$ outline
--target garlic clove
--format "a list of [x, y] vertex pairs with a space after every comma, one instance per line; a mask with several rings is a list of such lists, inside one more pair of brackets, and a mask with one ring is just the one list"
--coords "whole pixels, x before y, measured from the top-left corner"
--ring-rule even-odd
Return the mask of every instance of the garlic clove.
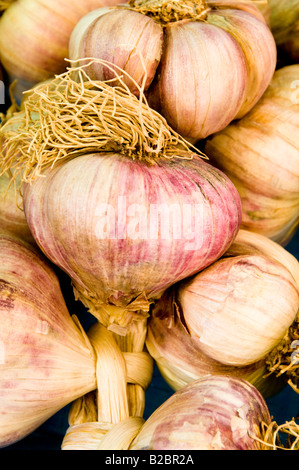
[[[188, 21], [184, 22], [170, 23], [165, 29], [164, 47], [158, 71], [158, 79], [153, 82], [153, 86], [149, 91], [149, 103], [158, 103], [159, 112], [165, 117], [172, 127], [182, 135], [192, 139], [201, 139], [226, 127], [236, 115], [244, 99], [247, 85], [247, 76], [245, 58], [240, 47], [230, 34], [215, 26], [207, 23]], [[185, 70], [190, 70], [187, 75]], [[234, 82], [234, 87], [229, 86]]]
[[136, 88], [135, 83], [147, 90], [154, 76], [161, 57], [163, 36], [163, 31], [161, 26], [151, 18], [134, 11], [123, 9], [110, 10], [107, 14], [107, 8], [97, 10], [80, 21], [75, 28], [70, 38], [69, 55], [72, 60], [92, 57], [104, 59], [109, 62], [109, 67], [102, 64], [94, 63], [87, 68], [87, 72], [91, 79], [102, 80], [115, 80], [112, 63], [116, 65], [118, 70], [122, 70], [126, 73], [123, 78], [123, 84], [127, 85], [134, 93], [138, 94], [138, 88]]
[[246, 60], [248, 77], [247, 86], [245, 97], [241, 107], [233, 119], [239, 119], [249, 112], [262, 96], [269, 84], [275, 71], [277, 60], [277, 54], [275, 41], [269, 27], [254, 16], [243, 11], [229, 10], [222, 10], [209, 12], [207, 20], [209, 24], [213, 24], [227, 31], [240, 45], [245, 56]]

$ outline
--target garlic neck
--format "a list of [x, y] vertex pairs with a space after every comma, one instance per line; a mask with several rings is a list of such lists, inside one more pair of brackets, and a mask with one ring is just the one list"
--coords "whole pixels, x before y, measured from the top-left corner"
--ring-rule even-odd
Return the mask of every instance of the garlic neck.
[[145, 390], [151, 382], [153, 371], [153, 358], [144, 350], [144, 344], [140, 343], [139, 334], [141, 330], [134, 330], [132, 325], [132, 335], [127, 335], [125, 343], [123, 337], [113, 333], [97, 321], [88, 331], [88, 337], [97, 357], [96, 366], [97, 389], [79, 398], [72, 405], [69, 415], [69, 425], [62, 444], [62, 449], [75, 450], [127, 450], [144, 423]]

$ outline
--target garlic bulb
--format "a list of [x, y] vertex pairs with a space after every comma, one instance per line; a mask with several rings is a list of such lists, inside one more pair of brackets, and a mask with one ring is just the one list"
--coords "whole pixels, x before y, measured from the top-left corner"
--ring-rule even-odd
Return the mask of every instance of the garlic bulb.
[[62, 72], [67, 67], [64, 59], [68, 57], [68, 42], [72, 30], [81, 17], [96, 8], [122, 3], [122, 0], [117, 1], [111, 0], [70, 0], [51, 0], [51, 6], [47, 0], [22, 0], [11, 3], [0, 18], [0, 61], [6, 71], [11, 83], [17, 78], [16, 98], [20, 99], [23, 91], [29, 89], [35, 84]]
[[[137, 95], [136, 82], [145, 90], [151, 106], [159, 111], [167, 120], [172, 128], [191, 141], [199, 140], [226, 127], [233, 119], [239, 118], [249, 111], [263, 94], [273, 75], [276, 64], [276, 45], [270, 30], [260, 12], [253, 4], [232, 2], [176, 1], [171, 2], [150, 0], [136, 1], [132, 0], [110, 10], [98, 9], [92, 16], [84, 17], [78, 22], [71, 35], [69, 46], [69, 58], [75, 62], [84, 58], [95, 57], [105, 60], [126, 72], [125, 84]], [[87, 69], [91, 78], [101, 80], [111, 79], [113, 68], [94, 64]]]
[[60, 289], [59, 281], [50, 264], [36, 248], [11, 234], [1, 233], [0, 238], [0, 278], [0, 315], [1, 319], [0, 340], [0, 447], [5, 447], [25, 437], [67, 404], [96, 387], [95, 366], [95, 357], [94, 352], [76, 318], [70, 316]]
[[[196, 275], [175, 285], [158, 300], [151, 312], [146, 343], [149, 352], [155, 360], [165, 380], [176, 390], [196, 379], [209, 375], [227, 374], [244, 378], [253, 384], [265, 397], [275, 393], [281, 388], [282, 382], [269, 374], [271, 368], [268, 361], [268, 353], [280, 354], [279, 348], [275, 349], [284, 338], [287, 330], [296, 322], [299, 305], [299, 265], [297, 260], [281, 246], [267, 238], [252, 232], [240, 230], [234, 242], [224, 256]], [[291, 357], [291, 344], [285, 354]]]
[[14, 1], [15, 3], [15, 0], [0, 0], [0, 12], [2, 12], [6, 10]]
[[298, 228], [299, 218], [299, 151], [298, 146], [299, 124], [298, 89], [296, 85], [299, 75], [299, 65], [295, 64], [280, 69], [276, 71], [270, 85], [262, 98], [250, 112], [240, 120], [232, 123], [225, 129], [207, 139], [204, 150], [210, 159], [211, 163], [226, 173], [234, 183], [238, 190], [242, 201], [242, 228], [260, 233], [284, 245], [290, 240]]
[[150, 416], [131, 445], [130, 450], [221, 450], [271, 450], [263, 441], [265, 437], [264, 428], [270, 425], [271, 420], [268, 408], [264, 400], [257, 390], [249, 383], [236, 377], [220, 376], [214, 376], [197, 380], [175, 393]]
[[[24, 206], [27, 222], [36, 241], [48, 258], [66, 272], [71, 277], [78, 296], [103, 320], [97, 309], [103, 304], [111, 303], [125, 310], [148, 308], [148, 301], [157, 297], [176, 280], [182, 279], [210, 264], [226, 250], [237, 232], [239, 208], [235, 191], [230, 182], [212, 167], [203, 161], [166, 161], [150, 167], [143, 163], [132, 161], [118, 154], [98, 153], [78, 157], [44, 174], [45, 178], [39, 178], [24, 189]], [[198, 224], [198, 233], [191, 233], [191, 226], [185, 226], [180, 235], [178, 226], [172, 224], [171, 220], [183, 223], [185, 209], [185, 223], [189, 225], [188, 210], [197, 206], [203, 211], [194, 223]], [[159, 223], [161, 213], [163, 217]]]

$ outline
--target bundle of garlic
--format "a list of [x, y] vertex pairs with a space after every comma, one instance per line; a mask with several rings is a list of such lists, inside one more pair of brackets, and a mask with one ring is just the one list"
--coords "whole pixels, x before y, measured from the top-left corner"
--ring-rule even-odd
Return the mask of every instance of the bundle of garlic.
[[68, 56], [68, 43], [72, 30], [81, 17], [96, 8], [112, 6], [123, 2], [120, 0], [53, 0], [49, 1], [45, 0], [3, 0], [1, 7], [4, 11], [0, 19], [0, 61], [7, 73], [10, 83], [17, 79], [17, 85], [14, 91], [16, 99], [21, 100], [23, 90], [29, 89], [35, 84], [64, 71], [66, 67], [64, 59]]
[[299, 64], [295, 64], [281, 68], [276, 71], [270, 85], [262, 98], [250, 112], [240, 120], [232, 123], [225, 129], [207, 139], [204, 150], [210, 159], [211, 163], [226, 173], [234, 183], [238, 190], [242, 201], [242, 228], [262, 234], [284, 245], [290, 240], [298, 228], [299, 218], [299, 150], [298, 146], [299, 130], [298, 84], [299, 72]]
[[[31, 243], [35, 243], [32, 235], [26, 220], [23, 208], [23, 203], [21, 187], [22, 186], [20, 174], [13, 176], [10, 169], [8, 171], [0, 176], [0, 230], [12, 233], [24, 240]], [[14, 113], [20, 109], [12, 96], [12, 89], [11, 92], [12, 103], [10, 106], [2, 116], [1, 126], [9, 120], [10, 122], [9, 126], [11, 126], [16, 130], [19, 124], [12, 119]]]
[[203, 271], [171, 287], [157, 302], [152, 309], [146, 342], [148, 351], [155, 360], [163, 377], [173, 389], [177, 390], [198, 378], [224, 374], [245, 379], [250, 382], [266, 397], [276, 394], [287, 382], [298, 392], [299, 388], [296, 348], [298, 338], [299, 282], [299, 262], [289, 252], [275, 242], [261, 235], [241, 229], [234, 242], [224, 256]]
[[[0, 129], [3, 153], [1, 163], [1, 171], [13, 170], [13, 174], [20, 174], [24, 184], [23, 199], [26, 220], [36, 242], [47, 257], [70, 276], [76, 296], [111, 334], [122, 353], [143, 353], [150, 306], [170, 285], [209, 265], [226, 251], [238, 233], [241, 217], [240, 199], [235, 187], [223, 173], [204, 161], [184, 139], [171, 129], [164, 118], [149, 107], [140, 87], [138, 99], [124, 84], [113, 88], [110, 83], [90, 80], [85, 70], [90, 64], [71, 68], [65, 73], [35, 87], [23, 102], [22, 110], [12, 116]], [[134, 397], [143, 393], [137, 385], [128, 390], [129, 402], [134, 402]], [[117, 82], [122, 82], [122, 75], [116, 74]], [[116, 421], [125, 416], [117, 414]]]
[[[267, 405], [260, 393], [248, 382], [239, 378], [220, 375], [218, 376], [202, 378], [197, 380], [175, 393], [156, 410], [148, 419], [143, 426], [130, 447], [131, 450], [157, 450], [161, 451], [198, 450], [263, 450], [292, 449], [299, 450], [299, 426], [294, 419], [280, 426], [271, 419]], [[283, 432], [289, 437], [285, 446], [280, 443], [280, 436]], [[191, 454], [186, 454], [183, 463], [193, 463]]]
[[[175, 130], [190, 141], [201, 139], [224, 128], [234, 119], [243, 117], [262, 96], [272, 77], [276, 66], [276, 46], [273, 36], [262, 15], [253, 2], [247, 1], [159, 0], [131, 0], [128, 2], [110, 9], [98, 9], [81, 18], [71, 34], [69, 46], [69, 58], [73, 60], [95, 57], [111, 62], [127, 72], [126, 83], [134, 93], [138, 93], [135, 83], [144, 84], [150, 105], [161, 113]], [[87, 69], [91, 79], [106, 80], [113, 77], [112, 71], [103, 64], [94, 63]]]

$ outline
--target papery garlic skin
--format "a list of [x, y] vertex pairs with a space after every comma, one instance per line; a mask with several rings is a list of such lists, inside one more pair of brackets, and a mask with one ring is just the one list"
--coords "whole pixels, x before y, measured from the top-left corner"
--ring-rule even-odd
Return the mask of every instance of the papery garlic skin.
[[6, 447], [25, 437], [58, 411], [76, 398], [96, 388], [95, 359], [93, 351], [85, 336], [69, 314], [60, 289], [59, 281], [52, 267], [39, 250], [14, 236], [0, 233], [0, 278], [0, 325], [0, 447]]
[[257, 390], [250, 383], [235, 377], [219, 376], [217, 377], [209, 377], [197, 380], [175, 393], [152, 414], [145, 423], [129, 450], [260, 450], [261, 427], [262, 423], [269, 424], [271, 420], [268, 408], [264, 400]]
[[[69, 274], [77, 290], [99, 303], [110, 303], [124, 308], [139, 298], [147, 300], [159, 297], [168, 286], [210, 264], [222, 254], [232, 242], [239, 228], [240, 204], [238, 194], [229, 180], [207, 163], [196, 158], [192, 160], [167, 159], [150, 166], [117, 154], [101, 153], [77, 157], [47, 172], [46, 177], [38, 178], [24, 188], [24, 208], [27, 221], [37, 243], [51, 260]], [[198, 210], [198, 229], [192, 235], [192, 219], [188, 220], [189, 209], [194, 211], [197, 206]], [[166, 218], [159, 220], [161, 209]]]

